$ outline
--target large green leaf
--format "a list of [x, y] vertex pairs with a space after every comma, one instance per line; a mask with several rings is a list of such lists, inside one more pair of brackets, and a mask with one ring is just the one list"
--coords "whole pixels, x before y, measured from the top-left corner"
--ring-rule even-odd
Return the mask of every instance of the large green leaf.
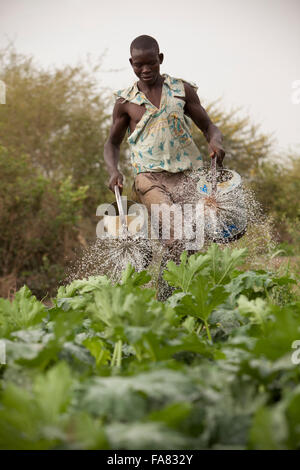
[[128, 424], [122, 423], [112, 423], [106, 427], [106, 430], [110, 444], [112, 449], [128, 449], [132, 450], [141, 449], [146, 449], [155, 450], [164, 449], [168, 450], [175, 449], [185, 449], [190, 448], [190, 443], [191, 439], [188, 441], [186, 437], [182, 435], [177, 431], [172, 430], [158, 422], [149, 422], [145, 423], [137, 422]]
[[66, 342], [74, 340], [75, 337], [78, 331], [79, 325], [82, 323], [84, 314], [79, 311], [64, 312], [63, 310], [55, 308], [55, 312], [54, 321], [47, 324], [47, 325], [51, 332], [46, 341], [41, 343], [42, 347], [36, 356], [30, 357], [24, 355], [18, 359], [18, 363], [22, 364], [26, 367], [37, 367], [40, 369], [44, 369], [51, 363], [57, 362], [59, 359], [59, 354], [63, 349]]
[[300, 304], [296, 303], [286, 307], [271, 306], [270, 311], [272, 318], [264, 324], [263, 336], [262, 334], [258, 339], [254, 351], [256, 355], [263, 355], [271, 360], [275, 360], [289, 353], [292, 355], [294, 351], [292, 348], [292, 343], [300, 338]]
[[163, 409], [156, 411], [151, 412], [146, 418], [148, 420], [161, 422], [167, 425], [167, 426], [175, 429], [179, 427], [182, 422], [189, 416], [192, 410], [192, 405], [188, 402], [179, 402], [177, 403], [173, 403], [164, 407]]
[[253, 300], [249, 300], [243, 295], [241, 295], [238, 300], [238, 308], [240, 313], [249, 317], [251, 322], [256, 323], [263, 327], [269, 314], [270, 309], [266, 301], [259, 297]]
[[121, 283], [131, 287], [141, 286], [145, 284], [151, 280], [151, 276], [147, 272], [147, 271], [136, 272], [133, 266], [129, 263], [128, 264], [126, 268], [123, 272], [121, 278]]
[[82, 344], [87, 348], [95, 359], [96, 363], [97, 366], [106, 365], [109, 361], [111, 357], [111, 355], [110, 351], [106, 348], [104, 343], [101, 339], [97, 337], [92, 337], [94, 338], [86, 338], [83, 342]]
[[12, 331], [29, 327], [38, 323], [47, 315], [47, 310], [43, 304], [36, 299], [32, 294], [28, 287], [24, 285], [16, 294], [12, 302], [7, 299], [0, 299], [0, 334], [2, 337], [7, 335]]
[[65, 439], [64, 429], [65, 423], [64, 415], [71, 400], [71, 392], [72, 382], [71, 373], [67, 365], [62, 362], [49, 370], [44, 374], [39, 374], [34, 381], [32, 393], [9, 383], [2, 394], [2, 407], [0, 410], [1, 431], [0, 429], [0, 448], [9, 449], [45, 449], [54, 447], [57, 443]]
[[59, 287], [57, 295], [57, 299], [72, 297], [79, 294], [83, 294], [95, 291], [103, 286], [107, 285], [111, 285], [111, 283], [107, 276], [91, 276], [86, 279], [79, 279], [75, 280], [68, 285]]
[[206, 322], [208, 319], [211, 313], [215, 308], [223, 303], [229, 295], [229, 293], [225, 291], [224, 287], [219, 285], [215, 285], [207, 278], [203, 276], [199, 276], [193, 280], [190, 285], [188, 294], [180, 299], [180, 304], [174, 309], [179, 313], [183, 315], [188, 315], [196, 317]]
[[167, 270], [165, 270], [163, 276], [166, 281], [171, 285], [180, 288], [184, 292], [188, 292], [190, 285], [196, 274], [200, 272], [203, 273], [207, 272], [207, 267], [209, 259], [208, 255], [199, 254], [195, 254], [188, 257], [186, 251], [182, 253], [180, 258], [181, 262], [180, 265], [176, 265], [172, 260], [167, 263]]
[[45, 374], [37, 376], [33, 387], [36, 403], [40, 411], [42, 419], [48, 424], [54, 423], [59, 419], [60, 415], [66, 411], [71, 399], [72, 378], [70, 368], [63, 362], [61, 362], [49, 370]]
[[286, 449], [285, 442], [288, 436], [288, 427], [282, 406], [276, 406], [272, 408], [263, 407], [258, 409], [254, 417], [252, 426], [249, 435], [249, 448], [257, 450], [281, 450]]
[[226, 284], [230, 279], [230, 277], [236, 267], [242, 263], [246, 256], [247, 252], [247, 248], [239, 249], [231, 249], [227, 247], [222, 250], [220, 248], [217, 244], [211, 244], [207, 251], [207, 255], [209, 260], [210, 272], [210, 276], [215, 284]]
[[121, 420], [129, 422], [140, 419], [152, 410], [156, 410], [168, 404], [185, 401], [195, 397], [200, 393], [193, 377], [188, 377], [184, 372], [163, 368], [129, 376], [98, 377], [91, 380], [84, 385], [80, 397], [80, 404], [85, 411], [114, 420]]

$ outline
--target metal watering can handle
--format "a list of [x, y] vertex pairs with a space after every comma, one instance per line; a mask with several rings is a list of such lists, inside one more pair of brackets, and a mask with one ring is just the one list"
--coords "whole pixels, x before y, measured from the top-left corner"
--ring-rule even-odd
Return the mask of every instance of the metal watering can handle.
[[214, 195], [216, 194], [217, 190], [217, 169], [216, 171], [217, 157], [215, 153], [214, 155], [211, 159], [211, 179], [212, 183], [211, 188], [211, 194]]
[[122, 202], [120, 194], [118, 185], [115, 185], [114, 189], [119, 213], [122, 226], [125, 229], [127, 229], [126, 220], [124, 213]]

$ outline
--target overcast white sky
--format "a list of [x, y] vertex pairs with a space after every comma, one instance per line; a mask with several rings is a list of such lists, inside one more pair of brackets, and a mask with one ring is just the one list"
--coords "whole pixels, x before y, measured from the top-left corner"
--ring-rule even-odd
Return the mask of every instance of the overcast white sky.
[[107, 50], [103, 64], [105, 69], [122, 69], [118, 72], [106, 72], [101, 75], [102, 84], [114, 90], [128, 86], [137, 80], [128, 63], [130, 42], [138, 35], [147, 34], [156, 38], [165, 57], [161, 72], [196, 82], [199, 87], [198, 93], [203, 105], [220, 97], [226, 110], [242, 106], [242, 115], [249, 115], [253, 123], [260, 123], [262, 131], [272, 133], [277, 140], [277, 150], [295, 149], [300, 152], [300, 104], [292, 104], [292, 83], [300, 79], [300, 0], [152, 0], [147, 2], [135, 0], [0, 0], [0, 47], [7, 45], [7, 39], [13, 40], [18, 51], [32, 54], [40, 64], [47, 66], [73, 64], [79, 59], [84, 59], [88, 52], [94, 59]]

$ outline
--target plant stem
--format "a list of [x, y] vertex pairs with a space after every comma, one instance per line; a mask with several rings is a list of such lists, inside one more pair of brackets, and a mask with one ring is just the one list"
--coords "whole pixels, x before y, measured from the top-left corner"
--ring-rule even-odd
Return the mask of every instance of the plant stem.
[[207, 322], [208, 321], [204, 321], [207, 332], [208, 339], [212, 342], [210, 343], [213, 343], [210, 331], [209, 326]]
[[136, 355], [137, 358], [140, 363], [142, 359], [140, 348], [138, 344], [137, 343], [134, 347], [134, 348]]
[[122, 357], [122, 340], [119, 340], [117, 344], [118, 344], [117, 356], [116, 365], [117, 367], [121, 367]]
[[151, 342], [147, 339], [146, 338], [146, 342], [148, 345], [149, 350], [152, 356], [153, 361], [156, 361], [157, 360], [156, 357], [155, 353], [152, 347]]
[[111, 367], [114, 367], [115, 365], [117, 355], [118, 343], [119, 342], [116, 342], [114, 348], [113, 355], [111, 361]]
[[159, 292], [158, 290], [159, 288], [159, 283], [161, 267], [164, 253], [164, 251], [162, 251], [162, 254], [160, 258], [158, 272], [158, 276], [156, 280], [156, 293], [155, 298], [157, 301]]

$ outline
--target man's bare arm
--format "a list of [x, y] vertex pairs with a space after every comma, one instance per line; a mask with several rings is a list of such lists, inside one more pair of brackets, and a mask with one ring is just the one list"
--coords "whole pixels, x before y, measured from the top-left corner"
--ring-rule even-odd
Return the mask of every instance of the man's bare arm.
[[119, 172], [118, 167], [119, 158], [120, 150], [120, 146], [122, 142], [129, 124], [129, 116], [126, 111], [125, 104], [123, 104], [121, 99], [118, 99], [115, 104], [112, 117], [113, 121], [108, 138], [104, 145], [104, 160], [106, 164], [108, 173], [110, 174], [109, 189], [114, 192], [114, 186], [118, 185], [120, 189], [120, 193], [122, 193], [123, 185], [123, 175]]
[[219, 165], [222, 166], [223, 158], [224, 160], [225, 153], [222, 142], [223, 138], [222, 134], [216, 125], [213, 124], [208, 115], [206, 111], [201, 105], [200, 100], [194, 88], [188, 83], [184, 82], [184, 85], [186, 97], [185, 112], [193, 121], [197, 126], [203, 133], [208, 143], [210, 151], [210, 157], [217, 155], [217, 160]]

